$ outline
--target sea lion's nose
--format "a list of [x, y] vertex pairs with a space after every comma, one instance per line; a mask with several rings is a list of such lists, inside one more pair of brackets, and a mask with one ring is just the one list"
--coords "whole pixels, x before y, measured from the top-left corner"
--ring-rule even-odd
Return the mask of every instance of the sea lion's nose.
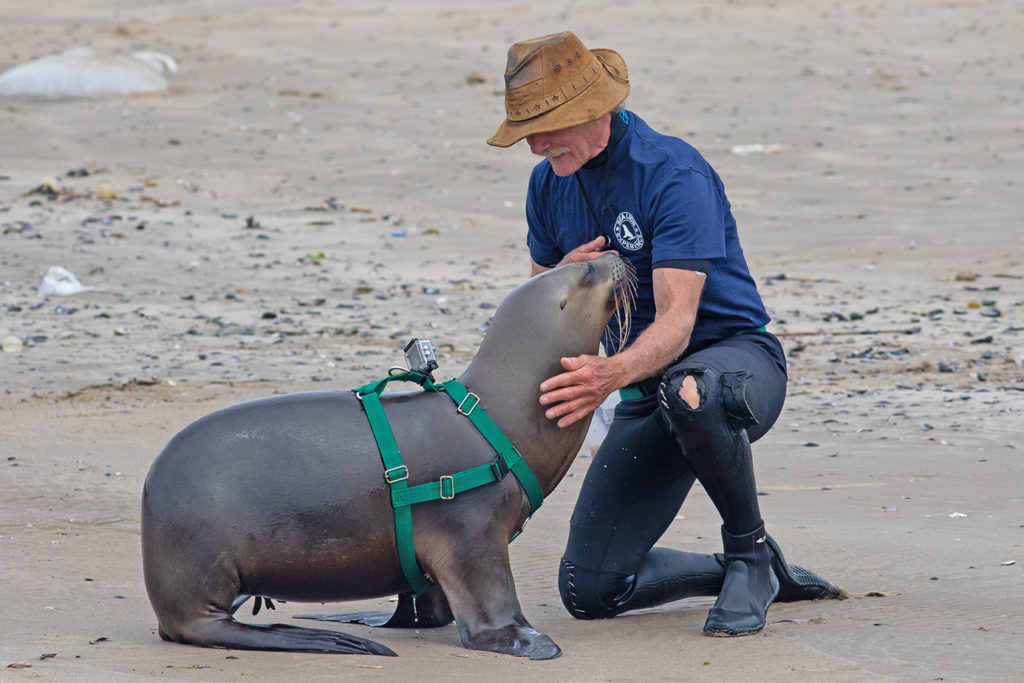
[[612, 264], [612, 274], [611, 272], [612, 283], [616, 285], [620, 283], [627, 275], [627, 269], [622, 259], [616, 256]]

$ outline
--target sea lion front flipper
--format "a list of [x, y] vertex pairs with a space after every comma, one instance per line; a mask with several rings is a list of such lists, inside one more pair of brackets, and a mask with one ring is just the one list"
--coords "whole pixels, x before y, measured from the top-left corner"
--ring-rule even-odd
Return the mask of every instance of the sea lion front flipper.
[[463, 644], [467, 648], [513, 655], [537, 660], [550, 659], [560, 656], [561, 650], [548, 636], [533, 629], [523, 614], [516, 595], [506, 546], [495, 542], [488, 548], [485, 540], [477, 539], [473, 546], [476, 553], [474, 558], [463, 558], [460, 564], [447, 566], [445, 572], [437, 572], [443, 582]]
[[440, 586], [435, 585], [424, 594], [415, 599], [406, 594], [399, 595], [396, 609], [393, 615], [383, 611], [352, 612], [346, 613], [297, 615], [293, 618], [344, 623], [358, 623], [374, 627], [397, 628], [431, 628], [445, 626], [455, 620]]

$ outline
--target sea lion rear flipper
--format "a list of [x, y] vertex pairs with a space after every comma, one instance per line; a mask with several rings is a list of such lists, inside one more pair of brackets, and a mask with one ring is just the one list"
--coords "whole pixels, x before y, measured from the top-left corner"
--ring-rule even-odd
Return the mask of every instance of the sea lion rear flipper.
[[[277, 610], [274, 604], [270, 597], [256, 596], [252, 609], [252, 616], [258, 615], [264, 603], [269, 610]], [[229, 614], [233, 615], [242, 604], [253, 596], [242, 594], [236, 597], [228, 610]]]
[[232, 616], [241, 606], [243, 604], [253, 596], [246, 594], [240, 594], [234, 599], [228, 611]]
[[364, 612], [327, 613], [292, 615], [296, 619], [307, 619], [327, 622], [348, 623], [356, 623], [368, 626], [377, 627], [389, 627], [393, 625], [388, 622], [396, 615], [383, 611], [366, 611]]
[[423, 595], [415, 599], [406, 594], [399, 595], [396, 610], [392, 615], [382, 611], [295, 615], [295, 618], [344, 623], [358, 623], [369, 626], [391, 628], [431, 628], [444, 626], [452, 622], [454, 618], [441, 588], [435, 585]]
[[204, 618], [194, 620], [185, 626], [174, 640], [203, 646], [243, 650], [306, 652], [341, 654], [369, 654], [385, 656], [398, 656], [395, 652], [385, 646], [370, 640], [339, 632], [322, 629], [311, 629], [282, 624], [253, 625], [239, 622], [229, 618]]

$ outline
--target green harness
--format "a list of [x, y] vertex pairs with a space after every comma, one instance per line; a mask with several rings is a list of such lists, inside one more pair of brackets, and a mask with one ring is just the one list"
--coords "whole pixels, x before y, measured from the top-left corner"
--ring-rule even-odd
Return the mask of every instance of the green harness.
[[[434, 500], [452, 500], [456, 494], [501, 480], [509, 471], [515, 476], [529, 499], [531, 515], [541, 506], [543, 493], [535, 476], [514, 446], [479, 405], [479, 397], [455, 379], [436, 385], [427, 374], [415, 371], [406, 371], [363, 386], [354, 391], [361, 401], [383, 461], [385, 481], [389, 484], [395, 516], [396, 539], [400, 563], [414, 597], [418, 597], [432, 587], [416, 561], [412, 529], [411, 505]], [[439, 480], [414, 486], [408, 486], [409, 471], [403, 462], [380, 399], [381, 394], [388, 383], [395, 380], [415, 382], [427, 391], [447, 393], [456, 405], [458, 413], [467, 417], [498, 454], [492, 462], [449, 475], [442, 475]]]

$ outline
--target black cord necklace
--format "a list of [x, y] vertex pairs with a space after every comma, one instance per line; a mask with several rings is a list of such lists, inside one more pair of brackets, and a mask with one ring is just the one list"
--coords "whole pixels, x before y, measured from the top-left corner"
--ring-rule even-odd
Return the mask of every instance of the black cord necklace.
[[614, 212], [614, 207], [609, 207], [608, 198], [613, 153], [616, 144], [625, 132], [627, 125], [618, 113], [613, 113], [611, 117], [609, 139], [605, 148], [592, 159], [585, 164], [583, 168], [593, 168], [604, 163], [605, 173], [601, 203], [601, 213], [599, 218], [594, 209], [582, 182], [578, 175], [574, 175], [588, 211], [594, 223], [595, 232], [593, 237], [605, 236], [608, 246], [612, 243], [610, 235], [603, 229], [601, 221], [609, 208]]
[[[577, 183], [584, 199], [584, 202], [593, 221], [595, 230], [594, 234], [595, 238], [602, 235], [609, 239], [602, 226], [601, 221], [596, 214], [592, 205], [589, 197], [579, 176], [576, 176]], [[608, 208], [607, 203], [608, 191], [610, 179], [611, 160], [604, 161], [606, 168], [601, 206], [601, 219], [603, 219], [604, 215]]]

